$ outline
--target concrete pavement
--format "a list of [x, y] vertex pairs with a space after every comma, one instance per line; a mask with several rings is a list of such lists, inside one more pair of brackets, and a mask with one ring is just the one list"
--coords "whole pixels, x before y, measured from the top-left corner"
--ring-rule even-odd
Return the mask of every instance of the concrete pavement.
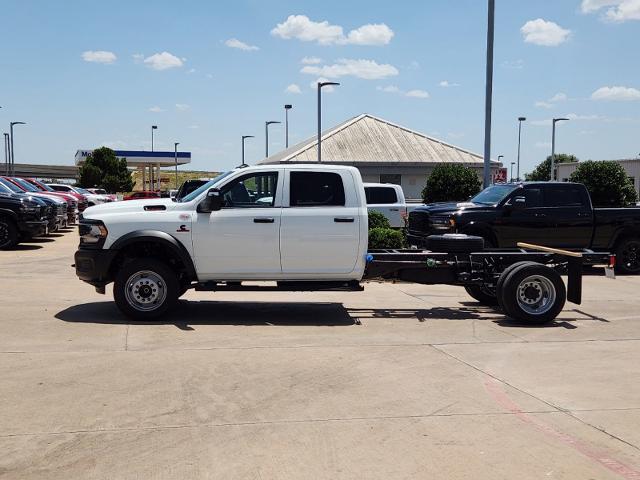
[[528, 328], [511, 325], [497, 312], [477, 305], [458, 287], [368, 283], [364, 292], [246, 293], [188, 293], [178, 309], [159, 323], [129, 323], [116, 309], [109, 290], [104, 297], [76, 279], [71, 265], [78, 234], [70, 231], [56, 238], [36, 241], [11, 252], [0, 252], [0, 290], [3, 294], [0, 333], [0, 479], [88, 478], [93, 479], [384, 479], [417, 478], [475, 479], [480, 478], [640, 479], [640, 302], [637, 297], [640, 277], [587, 278], [583, 306], [568, 304], [558, 321], [547, 327]]

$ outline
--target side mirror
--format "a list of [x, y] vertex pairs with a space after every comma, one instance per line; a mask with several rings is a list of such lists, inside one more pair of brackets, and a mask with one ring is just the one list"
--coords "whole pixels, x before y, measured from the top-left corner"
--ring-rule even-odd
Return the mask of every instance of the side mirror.
[[523, 196], [516, 196], [518, 197], [514, 197], [511, 203], [513, 209], [516, 210], [522, 210], [526, 208], [526, 198]]
[[208, 192], [204, 200], [198, 205], [197, 210], [200, 213], [208, 213], [222, 209], [222, 196], [219, 189], [215, 188], [211, 188]]

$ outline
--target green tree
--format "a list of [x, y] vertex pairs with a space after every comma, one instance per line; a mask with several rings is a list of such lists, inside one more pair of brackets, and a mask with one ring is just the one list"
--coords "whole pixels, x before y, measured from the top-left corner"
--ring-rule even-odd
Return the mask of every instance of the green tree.
[[638, 200], [638, 196], [633, 184], [623, 168], [619, 163], [612, 161], [586, 161], [580, 163], [576, 169], [570, 176], [570, 181], [584, 184], [588, 190], [591, 196], [594, 207], [619, 207], [633, 204]]
[[101, 147], [89, 154], [79, 169], [79, 185], [86, 188], [102, 188], [110, 192], [128, 192], [133, 189], [134, 183], [131, 173], [127, 169], [126, 159], [118, 159], [114, 151], [106, 147]]
[[390, 222], [385, 215], [377, 211], [368, 211], [368, 226], [369, 230], [376, 228], [391, 228]]
[[480, 191], [481, 183], [476, 170], [460, 164], [444, 164], [435, 167], [427, 179], [426, 184], [422, 192], [423, 202], [430, 203], [448, 201], [459, 201], [466, 200]]
[[[525, 175], [525, 179], [528, 181], [549, 181], [551, 177], [551, 156], [548, 156], [545, 160], [538, 164], [534, 170], [530, 173]], [[576, 156], [568, 154], [556, 154], [555, 159], [556, 163], [564, 163], [579, 162], [578, 158]]]

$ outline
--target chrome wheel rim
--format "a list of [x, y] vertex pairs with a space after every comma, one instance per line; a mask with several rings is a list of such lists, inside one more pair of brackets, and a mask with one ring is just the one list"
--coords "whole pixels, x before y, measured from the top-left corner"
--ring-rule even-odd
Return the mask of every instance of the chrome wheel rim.
[[139, 271], [130, 276], [126, 283], [125, 290], [125, 296], [130, 306], [139, 311], [151, 311], [160, 307], [164, 302], [167, 295], [166, 284], [163, 278], [155, 272], [149, 271]]
[[546, 277], [539, 275], [531, 275], [522, 280], [518, 286], [516, 294], [519, 307], [525, 312], [532, 315], [541, 315], [552, 309], [556, 299], [556, 289], [553, 283]]
[[628, 270], [635, 271], [640, 270], [640, 242], [632, 241], [631, 242], [627, 242], [621, 252], [621, 264], [625, 266]]

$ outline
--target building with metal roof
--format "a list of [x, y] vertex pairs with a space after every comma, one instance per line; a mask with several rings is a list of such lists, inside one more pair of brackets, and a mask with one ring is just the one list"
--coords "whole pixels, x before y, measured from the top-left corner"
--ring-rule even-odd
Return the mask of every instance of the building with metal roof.
[[[322, 132], [322, 163], [349, 165], [359, 168], [365, 182], [375, 182], [400, 184], [403, 188], [406, 198], [410, 200], [419, 200], [427, 177], [435, 166], [444, 163], [460, 163], [476, 169], [482, 178], [483, 156], [369, 114], [362, 114]], [[259, 164], [286, 163], [317, 163], [317, 138], [315, 136], [261, 160]], [[492, 171], [494, 175], [503, 170], [501, 163], [492, 161]]]

